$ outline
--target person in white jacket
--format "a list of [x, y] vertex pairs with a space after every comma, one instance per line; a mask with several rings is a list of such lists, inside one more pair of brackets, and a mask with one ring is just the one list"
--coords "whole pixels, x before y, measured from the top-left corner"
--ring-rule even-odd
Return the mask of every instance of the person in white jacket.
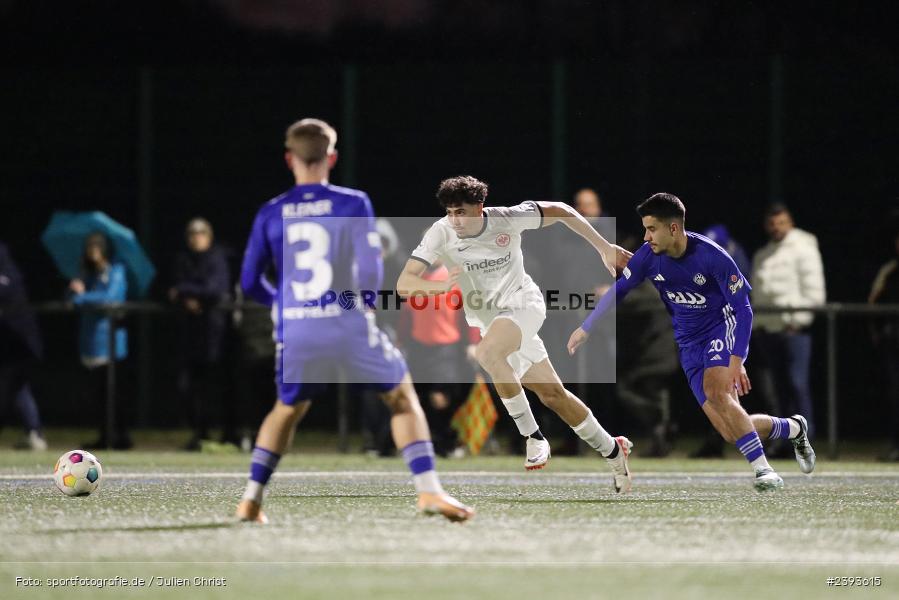
[[[774, 204], [767, 208], [765, 215], [765, 228], [770, 241], [754, 254], [751, 281], [753, 304], [759, 306], [794, 307], [823, 305], [826, 298], [823, 264], [816, 236], [795, 226], [788, 208], [782, 204]], [[810, 432], [815, 431], [809, 377], [811, 353], [811, 337], [808, 330], [814, 319], [812, 312], [786, 312], [782, 313], [756, 313], [753, 325], [765, 354], [765, 362], [772, 371], [780, 409], [806, 416]]]

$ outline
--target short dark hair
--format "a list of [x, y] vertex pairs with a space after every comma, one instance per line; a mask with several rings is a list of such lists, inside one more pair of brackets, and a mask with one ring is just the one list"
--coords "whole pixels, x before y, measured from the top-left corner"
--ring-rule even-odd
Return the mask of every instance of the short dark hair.
[[670, 222], [674, 220], [684, 221], [685, 217], [685, 207], [681, 200], [675, 195], [666, 193], [656, 193], [651, 196], [639, 204], [636, 209], [637, 213], [641, 217], [651, 216], [665, 222]]
[[464, 203], [473, 204], [484, 203], [486, 199], [489, 185], [471, 176], [464, 175], [446, 179], [441, 182], [438, 188], [436, 195], [438, 201], [442, 207], [457, 206]]
[[768, 205], [765, 210], [765, 218], [769, 218], [780, 214], [787, 213], [789, 216], [790, 212], [789, 209], [784, 203], [776, 202]]

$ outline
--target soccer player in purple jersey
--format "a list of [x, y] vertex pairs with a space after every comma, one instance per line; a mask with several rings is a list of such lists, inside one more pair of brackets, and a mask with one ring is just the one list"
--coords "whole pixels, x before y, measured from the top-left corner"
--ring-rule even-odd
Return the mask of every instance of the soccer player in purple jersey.
[[744, 365], [748, 352], [752, 315], [749, 297], [750, 286], [729, 255], [710, 239], [684, 229], [685, 209], [683, 204], [675, 195], [660, 193], [650, 197], [637, 207], [645, 232], [645, 243], [632, 257], [612, 293], [606, 294], [585, 322], [571, 334], [568, 344], [569, 353], [573, 354], [587, 339], [596, 322], [631, 290], [647, 279], [656, 287], [672, 319], [682, 366], [694, 395], [712, 424], [725, 440], [736, 445], [755, 470], [755, 488], [761, 492], [783, 488], [783, 481], [767, 462], [760, 437], [791, 440], [800, 470], [811, 474], [815, 465], [815, 455], [808, 438], [806, 419], [799, 414], [784, 418], [760, 414], [748, 415], [738, 400], [752, 389]]
[[[275, 324], [277, 401], [262, 423], [252, 455], [249, 482], [235, 514], [241, 521], [268, 522], [261, 510], [264, 490], [282, 455], [291, 445], [295, 428], [310, 407], [310, 398], [324, 388], [321, 377], [331, 365], [342, 365], [353, 380], [378, 391], [392, 413], [391, 426], [394, 440], [409, 467], [418, 496], [418, 510], [424, 514], [439, 514], [453, 521], [466, 521], [475, 512], [445, 493], [435, 470], [435, 457], [428, 426], [403, 358], [374, 324], [373, 314], [359, 309], [354, 302], [334, 302], [337, 292], [379, 289], [382, 275], [381, 246], [369, 197], [362, 191], [330, 185], [327, 178], [337, 159], [335, 130], [322, 120], [304, 119], [287, 128], [285, 161], [295, 177], [296, 186], [262, 206], [255, 219], [242, 265], [241, 284], [246, 295], [272, 308]], [[278, 283], [273, 286], [265, 277], [271, 268]]]

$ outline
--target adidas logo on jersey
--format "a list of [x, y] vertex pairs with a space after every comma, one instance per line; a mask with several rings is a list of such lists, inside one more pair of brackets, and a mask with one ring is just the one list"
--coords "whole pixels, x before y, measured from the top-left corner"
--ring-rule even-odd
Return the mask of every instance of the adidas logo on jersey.
[[656, 277], [653, 278], [654, 281], [665, 281], [665, 279], [660, 272]]
[[723, 360], [720, 354], [715, 354], [710, 360], [714, 361], [715, 360]]

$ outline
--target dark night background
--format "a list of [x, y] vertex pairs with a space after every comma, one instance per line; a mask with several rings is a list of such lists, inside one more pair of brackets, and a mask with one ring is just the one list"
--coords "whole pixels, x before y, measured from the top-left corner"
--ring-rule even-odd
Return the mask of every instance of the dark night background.
[[[762, 209], [771, 199], [788, 202], [800, 227], [819, 235], [830, 301], [864, 302], [875, 272], [891, 252], [891, 213], [899, 207], [899, 56], [894, 9], [887, 3], [573, 1], [316, 1], [44, 2], [0, 0], [0, 234], [26, 273], [33, 301], [59, 300], [65, 285], [37, 240], [54, 209], [101, 210], [137, 230], [160, 271], [152, 296], [161, 299], [173, 253], [181, 246], [184, 223], [197, 214], [212, 220], [219, 240], [241, 251], [257, 206], [291, 185], [280, 146], [285, 126], [301, 116], [319, 116], [338, 126], [342, 156], [332, 181], [368, 190], [379, 215], [437, 215], [432, 193], [442, 177], [468, 172], [491, 183], [493, 203], [508, 204], [528, 198], [568, 200], [579, 186], [597, 187], [622, 230], [638, 230], [633, 204], [655, 191], [670, 191], [685, 200], [691, 230], [723, 221], [751, 253], [763, 243]], [[858, 319], [843, 319], [840, 326], [840, 432], [850, 435], [881, 412], [870, 346]], [[62, 376], [39, 384], [39, 400], [51, 425], [74, 413], [63, 381], [78, 378], [73, 319], [48, 317], [42, 320], [48, 348], [47, 369]], [[140, 403], [139, 417], [149, 424], [169, 423], [166, 376], [154, 376]], [[163, 372], [164, 319], [150, 336], [154, 373]], [[818, 336], [813, 373], [823, 415], [823, 335]], [[678, 399], [678, 409], [688, 421], [696, 417], [689, 398]]]

